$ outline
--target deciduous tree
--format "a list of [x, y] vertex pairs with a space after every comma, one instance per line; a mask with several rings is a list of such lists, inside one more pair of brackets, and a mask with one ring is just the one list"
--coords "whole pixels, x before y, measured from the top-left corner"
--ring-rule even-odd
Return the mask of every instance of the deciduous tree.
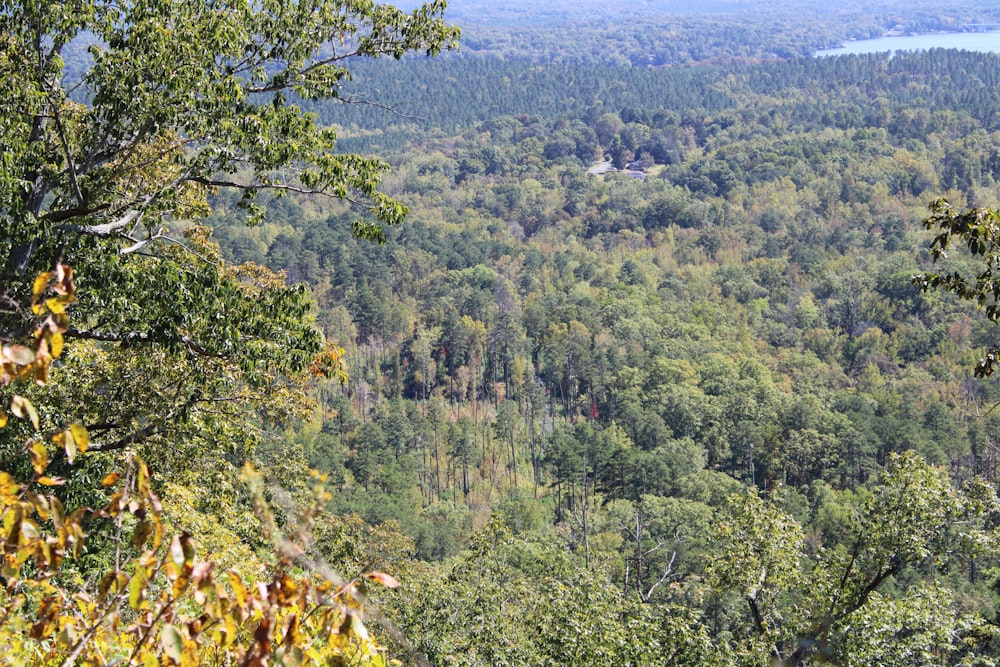
[[260, 192], [299, 193], [348, 201], [355, 212], [354, 233], [374, 240], [384, 239], [383, 225], [401, 222], [408, 209], [379, 190], [385, 162], [335, 151], [336, 129], [322, 126], [295, 101], [339, 99], [349, 59], [438, 52], [453, 45], [459, 33], [441, 19], [445, 2], [436, 0], [407, 13], [390, 6], [346, 0], [236, 0], [8, 1], [0, 3], [0, 328], [0, 342], [11, 344], [30, 336], [35, 322], [29, 308], [33, 279], [59, 262], [73, 265], [79, 287], [74, 324], [65, 331], [67, 378], [42, 412], [43, 428], [58, 427], [68, 413], [94, 434], [93, 450], [116, 450], [159, 439], [162, 444], [197, 443], [196, 450], [214, 449], [237, 466], [255, 429], [248, 425], [226, 432], [249, 411], [278, 422], [301, 406], [293, 377], [308, 371], [324, 343], [309, 318], [306, 292], [255, 266], [226, 266], [204, 229], [191, 223], [208, 212], [207, 195], [218, 190], [235, 190], [250, 222], [263, 215], [255, 200]]

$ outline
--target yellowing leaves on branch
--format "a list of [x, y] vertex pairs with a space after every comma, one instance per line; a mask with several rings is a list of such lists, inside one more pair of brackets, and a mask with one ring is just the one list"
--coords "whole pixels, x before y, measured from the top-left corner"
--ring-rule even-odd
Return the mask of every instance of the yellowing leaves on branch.
[[[2, 546], [5, 554], [2, 576], [0, 634], [6, 660], [21, 664], [101, 665], [112, 664], [161, 665], [291, 665], [326, 664], [385, 665], [386, 659], [363, 625], [364, 580], [341, 581], [321, 572], [322, 567], [302, 556], [302, 547], [282, 539], [274, 568], [249, 581], [233, 570], [219, 573], [211, 561], [198, 558], [194, 540], [186, 532], [167, 537], [161, 519], [162, 503], [150, 487], [148, 470], [142, 460], [132, 460], [123, 484], [113, 481], [114, 493], [105, 509], [66, 512], [56, 495], [31, 492], [32, 484], [18, 485], [7, 473], [0, 473], [0, 516], [3, 522]], [[98, 577], [96, 586], [67, 587], [59, 570], [86, 550], [83, 521], [114, 521], [123, 540], [122, 527], [132, 526], [130, 541], [138, 554]], [[398, 585], [391, 576], [373, 571], [363, 578], [391, 587]]]
[[[212, 561], [197, 558], [195, 540], [186, 531], [169, 536], [162, 520], [163, 504], [153, 487], [149, 466], [136, 456], [129, 456], [125, 475], [110, 473], [101, 483], [111, 494], [104, 508], [66, 511], [59, 497], [45, 489], [62, 486], [65, 480], [47, 474], [52, 459], [46, 443], [32, 438], [24, 446], [34, 474], [29, 482], [20, 483], [7, 472], [0, 472], [0, 548], [5, 556], [0, 571], [0, 639], [6, 658], [20, 664], [100, 665], [113, 664], [160, 665], [288, 665], [331, 664], [386, 665], [386, 660], [363, 624], [366, 579], [393, 588], [400, 584], [390, 575], [373, 571], [346, 582], [304, 554], [306, 546], [284, 538], [265, 503], [261, 478], [249, 469], [245, 474], [254, 494], [263, 525], [276, 546], [275, 562], [270, 570], [257, 566], [259, 576], [248, 581], [234, 569], [222, 576]], [[66, 584], [62, 569], [87, 551], [84, 523], [103, 522], [115, 525], [114, 568], [95, 577], [94, 584]], [[89, 446], [89, 432], [74, 423], [50, 438], [71, 462]], [[38, 363], [35, 356], [15, 352], [4, 361], [10, 384]], [[300, 539], [306, 539], [314, 514], [330, 498], [319, 484], [315, 490], [317, 504], [296, 517]], [[16, 416], [30, 419], [37, 431], [38, 415], [28, 400], [14, 394], [9, 410]], [[54, 289], [63, 296], [72, 297], [71, 268], [60, 265], [55, 272], [63, 278]], [[36, 299], [48, 285], [48, 276], [36, 281]], [[36, 330], [36, 338], [43, 341], [48, 319]], [[62, 327], [69, 323], [64, 309]], [[133, 559], [122, 555], [133, 550]]]

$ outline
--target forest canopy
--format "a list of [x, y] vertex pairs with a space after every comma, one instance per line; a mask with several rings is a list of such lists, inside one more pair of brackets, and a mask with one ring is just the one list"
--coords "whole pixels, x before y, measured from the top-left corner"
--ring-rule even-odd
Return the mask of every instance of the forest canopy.
[[5, 555], [0, 640], [27, 664], [361, 664], [540, 665], [989, 664], [997, 652], [1000, 390], [975, 364], [998, 348], [990, 288], [1000, 155], [997, 56], [944, 50], [817, 59], [799, 57], [832, 40], [995, 20], [993, 5], [936, 3], [826, 6], [747, 3], [642, 3], [561, 28], [569, 4], [502, 3], [456, 13], [471, 37], [460, 54], [427, 60], [458, 38], [440, 2], [401, 11], [364, 2], [149, 2], [0, 5], [2, 106], [1, 253], [0, 538]]

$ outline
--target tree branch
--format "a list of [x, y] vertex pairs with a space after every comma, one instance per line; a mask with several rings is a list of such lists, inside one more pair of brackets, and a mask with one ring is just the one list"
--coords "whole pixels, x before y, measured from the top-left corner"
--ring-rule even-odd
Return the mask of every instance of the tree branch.
[[167, 432], [166, 424], [180, 415], [184, 414], [196, 404], [202, 401], [203, 397], [200, 391], [196, 391], [184, 401], [184, 402], [163, 416], [161, 421], [151, 423], [140, 429], [120, 438], [116, 441], [105, 443], [91, 444], [88, 448], [88, 452], [103, 452], [120, 450], [143, 441], [147, 438]]
[[804, 636], [799, 638], [797, 648], [786, 663], [791, 667], [803, 664], [807, 656], [811, 654], [821, 642], [824, 642], [831, 629], [834, 625], [859, 609], [866, 604], [871, 594], [879, 588], [888, 578], [897, 574], [902, 567], [903, 563], [900, 559], [893, 559], [890, 566], [880, 572], [872, 578], [852, 603], [845, 606], [838, 614], [831, 611]]
[[[51, 101], [52, 90], [48, 90], [52, 107], [54, 120], [67, 164], [67, 170], [75, 196], [80, 207], [84, 207], [85, 203], [85, 199], [82, 193], [78, 180], [76, 167], [62, 121], [58, 103]], [[43, 82], [43, 86], [48, 87]]]
[[757, 599], [757, 592], [755, 591], [754, 593], [748, 594], [745, 597], [748, 603], [755, 627], [760, 634], [766, 634], [766, 624]]
[[666, 566], [662, 577], [649, 588], [643, 599], [644, 602], [648, 602], [655, 590], [667, 580], [672, 573], [673, 565], [677, 556], [677, 551], [675, 550], [672, 554], [670, 560]]
[[388, 112], [401, 118], [413, 120], [426, 120], [425, 117], [402, 113], [393, 107], [366, 99], [358, 97], [338, 97], [337, 99], [346, 104], [371, 106]]
[[319, 195], [335, 199], [346, 199], [348, 202], [353, 200], [339, 196], [326, 190], [314, 189], [296, 186], [284, 183], [267, 184], [259, 183], [241, 183], [234, 181], [211, 179], [194, 176], [188, 176], [185, 180], [207, 186], [212, 187], [222, 187], [253, 191], [266, 190], [278, 190], [291, 192], [299, 194], [314, 195]]
[[[111, 236], [132, 224], [137, 224], [144, 214], [144, 209], [157, 199], [162, 193], [171, 191], [181, 183], [187, 180], [192, 180], [189, 172], [181, 175], [155, 192], [146, 195], [133, 201], [123, 208], [128, 208], [127, 212], [116, 220], [97, 225], [79, 225], [69, 224], [56, 226], [57, 230], [100, 236]], [[52, 218], [65, 219], [85, 214], [89, 211], [76, 211], [70, 210], [52, 214]], [[94, 212], [110, 208], [110, 204], [104, 203], [93, 208], [88, 212]]]
[[90, 207], [83, 206], [55, 211], [50, 211], [40, 216], [40, 220], [59, 223], [72, 218], [82, 216], [93, 214], [110, 208], [109, 204], [106, 203]]
[[[150, 437], [161, 433], [165, 431], [165, 427], [161, 424], [154, 423], [131, 433], [123, 437], [116, 441], [105, 443], [91, 443], [87, 451], [90, 452], [98, 452], [117, 451], [145, 440]], [[166, 414], [165, 419], [169, 420], [176, 416], [176, 411]]]
[[[71, 327], [63, 334], [67, 337], [103, 342], [146, 343], [154, 344], [160, 341], [145, 332], [135, 332], [119, 333], [77, 329]], [[227, 359], [229, 355], [209, 352], [206, 348], [189, 336], [183, 335], [179, 338], [188, 351], [199, 356]]]
[[101, 236], [110, 236], [140, 219], [143, 213], [140, 209], [133, 209], [116, 220], [106, 223], [98, 225], [60, 225], [57, 229], [61, 231], [67, 231], [85, 234]]
[[89, 330], [83, 330], [71, 327], [63, 334], [67, 337], [106, 342], [154, 342], [148, 334], [144, 332], [112, 333]]

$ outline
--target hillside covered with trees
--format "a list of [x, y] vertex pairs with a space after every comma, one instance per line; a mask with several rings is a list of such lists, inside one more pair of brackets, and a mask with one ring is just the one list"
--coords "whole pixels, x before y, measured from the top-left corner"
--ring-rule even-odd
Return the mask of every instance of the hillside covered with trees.
[[[0, 482], [6, 562], [0, 634], [24, 664], [250, 664], [619, 665], [989, 665], [998, 656], [1000, 395], [995, 376], [997, 231], [1000, 56], [947, 50], [812, 59], [813, 49], [848, 38], [994, 22], [995, 7], [931, 2], [872, 8], [849, 2], [827, 13], [810, 3], [718, 3], [697, 12], [689, 3], [640, 3], [618, 14], [598, 2], [578, 16], [567, 6], [437, 4], [407, 12], [354, 7], [346, 39], [341, 4], [280, 3], [225, 20], [212, 3], [147, 1], [72, 20], [18, 6], [1, 11], [0, 33], [43, 49], [38, 71], [5, 46], [0, 78], [11, 91], [3, 133], [0, 329], [4, 344]], [[80, 29], [99, 35], [88, 61], [56, 58]], [[461, 50], [425, 60], [454, 43], [453, 19], [464, 29]], [[197, 82], [172, 76], [184, 66], [206, 71]], [[648, 59], [659, 38], [680, 51]], [[58, 87], [83, 75], [88, 94]], [[135, 53], [146, 53], [155, 66], [135, 68]], [[302, 41], [307, 19], [320, 42]], [[679, 50], [717, 43], [707, 54]]]

